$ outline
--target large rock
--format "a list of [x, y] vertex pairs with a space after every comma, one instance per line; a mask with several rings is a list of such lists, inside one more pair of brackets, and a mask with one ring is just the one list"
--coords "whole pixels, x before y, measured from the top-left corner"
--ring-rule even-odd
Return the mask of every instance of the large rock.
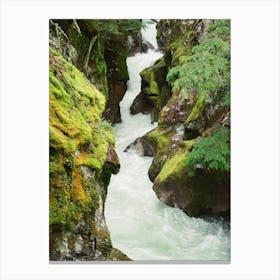
[[[158, 34], [157, 38], [160, 47], [164, 52], [163, 57], [157, 61], [154, 65], [148, 68], [144, 69], [141, 73], [142, 82], [141, 91], [134, 101], [130, 109], [132, 114], [143, 113], [151, 113], [152, 121], [157, 121], [160, 110], [166, 105], [171, 96], [171, 91], [170, 86], [165, 79], [170, 68], [183, 64], [191, 54], [192, 48], [206, 32], [211, 21], [207, 20], [160, 20], [157, 25]], [[167, 122], [182, 122], [186, 114], [184, 110], [183, 98], [177, 92], [176, 95], [171, 102], [180, 107], [168, 111], [169, 119]], [[176, 111], [180, 111], [178, 116]]]
[[107, 157], [105, 163], [106, 164], [110, 166], [110, 170], [111, 170], [113, 174], [117, 174], [118, 173], [120, 168], [120, 164], [118, 156], [112, 144], [110, 144], [108, 148], [107, 155]]
[[194, 177], [188, 177], [188, 169], [186, 165], [186, 160], [192, 146], [192, 142], [184, 141], [185, 147], [183, 148], [179, 148], [170, 155], [160, 171], [154, 182], [153, 188], [158, 198], [163, 202], [170, 206], [182, 209], [185, 212], [190, 216], [210, 216], [214, 217], [221, 216], [228, 219], [230, 211], [230, 180], [228, 172], [215, 172], [202, 169], [198, 171]]
[[154, 106], [151, 100], [142, 92], [140, 92], [134, 100], [131, 106], [130, 105], [130, 110], [131, 114], [136, 114], [140, 113], [140, 112], [145, 114], [152, 113], [154, 109]]
[[138, 138], [125, 149], [124, 151], [127, 152], [131, 150], [133, 150], [137, 154], [140, 156], [153, 156], [154, 152], [154, 148], [153, 147], [145, 137], [145, 136]]
[[[101, 116], [105, 106], [105, 98], [95, 86], [91, 84], [81, 72], [54, 50], [50, 50], [50, 74], [49, 129], [50, 135], [49, 140], [50, 152], [49, 167], [50, 179], [49, 207], [50, 237], [50, 260], [54, 261], [71, 260], [107, 260], [112, 258], [112, 246], [104, 215], [104, 204], [111, 173], [117, 173], [119, 169], [118, 158], [114, 150], [114, 138], [112, 128], [107, 122], [102, 121]], [[119, 259], [127, 258], [123, 254]]]
[[150, 131], [143, 136], [138, 138], [125, 149], [125, 151], [133, 150], [140, 156], [153, 156], [153, 161], [149, 169], [148, 174], [151, 181], [153, 181], [159, 173], [165, 161], [170, 153], [177, 147], [182, 145], [183, 141], [184, 130], [183, 125], [179, 125], [175, 126], [171, 126], [166, 128], [159, 127]]
[[94, 84], [101, 93], [106, 97], [108, 96], [107, 67], [104, 57], [104, 53], [102, 39], [99, 32], [99, 28], [97, 22], [93, 20], [50, 20], [50, 35], [49, 37], [50, 47], [62, 54], [64, 58], [78, 68], [87, 78], [90, 82]]
[[162, 109], [159, 114], [158, 124], [163, 126], [166, 125], [168, 126], [175, 125], [178, 123], [184, 123], [188, 114], [189, 109], [187, 106], [187, 102], [185, 98], [179, 93], [181, 92], [173, 92], [172, 96], [166, 105]]
[[155, 48], [150, 42], [146, 41], [147, 42], [142, 42], [142, 52], [148, 52], [149, 49], [154, 50]]
[[203, 35], [207, 33], [209, 25], [215, 21], [213, 20], [205, 19], [199, 20], [201, 19], [188, 19], [184, 20], [176, 19], [163, 19], [158, 22], [157, 27], [157, 40], [159, 45], [161, 49], [169, 48], [172, 43], [181, 38], [185, 36], [185, 43], [190, 45], [198, 42], [200, 43], [202, 39]]
[[126, 91], [126, 81], [120, 81], [116, 79], [113, 78], [108, 81], [109, 83], [109, 95], [105, 110], [103, 114], [103, 117], [107, 120], [112, 123], [112, 124], [121, 122], [120, 106], [119, 105], [120, 101], [122, 100], [124, 95]]
[[144, 113], [151, 113], [152, 121], [156, 121], [158, 118], [158, 114], [160, 110], [166, 103], [170, 97], [170, 88], [166, 80], [167, 70], [167, 66], [164, 57], [162, 57], [152, 66], [143, 70], [140, 74], [142, 79], [141, 91], [134, 101], [130, 108], [131, 114]]
[[121, 122], [121, 119], [119, 103], [122, 99], [127, 89], [126, 84], [128, 79], [129, 79], [126, 62], [126, 59], [128, 55], [128, 51], [126, 43], [127, 38], [120, 37], [117, 41], [111, 42], [112, 46], [109, 45], [105, 50], [105, 58], [108, 70], [107, 75], [109, 90], [108, 98], [105, 111], [103, 115], [105, 119], [106, 119], [112, 123], [116, 123]]

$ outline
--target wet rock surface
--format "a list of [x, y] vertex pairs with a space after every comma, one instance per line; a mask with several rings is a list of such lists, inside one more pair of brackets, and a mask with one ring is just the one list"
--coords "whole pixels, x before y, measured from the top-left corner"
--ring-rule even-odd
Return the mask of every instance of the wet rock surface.
[[186, 63], [191, 56], [193, 46], [203, 44], [213, 20], [160, 20], [157, 25], [159, 46], [164, 52], [164, 57], [153, 66], [142, 71], [142, 91], [135, 100], [131, 108], [132, 113], [152, 111], [151, 104], [157, 109], [158, 128], [148, 133], [134, 143], [130, 148], [143, 150], [143, 142], [147, 141], [152, 148], [153, 160], [148, 173], [150, 180], [154, 182], [153, 188], [159, 199], [170, 206], [180, 208], [190, 216], [198, 217], [203, 216], [215, 217], [222, 216], [229, 220], [230, 204], [230, 172], [226, 170], [212, 170], [204, 164], [196, 163], [191, 172], [188, 163], [188, 159], [193, 152], [197, 143], [212, 137], [223, 127], [230, 128], [230, 107], [224, 105], [219, 98], [219, 94], [223, 94], [223, 88], [210, 103], [204, 102], [195, 88], [187, 96], [178, 89], [172, 89], [170, 94], [161, 105], [157, 107], [161, 83], [155, 82], [161, 80], [156, 75], [166, 77], [166, 73], [157, 70], [165, 68], [180, 67]]

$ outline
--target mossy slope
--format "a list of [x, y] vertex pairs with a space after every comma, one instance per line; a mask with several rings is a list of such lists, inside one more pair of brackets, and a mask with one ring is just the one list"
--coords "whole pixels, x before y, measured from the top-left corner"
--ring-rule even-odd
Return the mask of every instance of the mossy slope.
[[[50, 52], [49, 85], [49, 110], [50, 180], [50, 256], [50, 260], [76, 260], [104, 260], [110, 256], [112, 247], [109, 235], [104, 218], [104, 205], [108, 183], [112, 172], [107, 166], [109, 146], [114, 146], [114, 137], [111, 125], [100, 118], [105, 107], [105, 96], [99, 92], [95, 86], [91, 84], [81, 72], [58, 53], [51, 48]], [[104, 171], [109, 179], [104, 183]]]

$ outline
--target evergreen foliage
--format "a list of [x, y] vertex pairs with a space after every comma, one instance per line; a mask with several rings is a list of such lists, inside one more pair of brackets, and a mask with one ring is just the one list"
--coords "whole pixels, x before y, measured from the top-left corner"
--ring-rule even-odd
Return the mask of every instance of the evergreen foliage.
[[187, 158], [186, 163], [189, 169], [188, 174], [191, 178], [195, 173], [195, 167], [198, 165], [202, 165], [207, 168], [211, 170], [218, 170], [225, 171], [223, 170], [229, 171], [230, 167], [230, 132], [228, 127], [220, 127], [216, 132], [216, 133], [209, 137], [206, 137], [194, 144], [194, 148]]
[[132, 19], [124, 20], [120, 19], [116, 20], [112, 19], [107, 20], [103, 19], [105, 20], [98, 20], [97, 23], [99, 27], [99, 31], [102, 36], [103, 33], [103, 37], [106, 37], [107, 39], [114, 38], [119, 37], [117, 36], [127, 35], [132, 32], [137, 32], [141, 29], [142, 23], [142, 21], [138, 19]]
[[229, 106], [230, 92], [230, 31], [229, 20], [218, 20], [211, 25], [207, 34], [202, 39], [202, 43], [192, 48], [192, 54], [184, 62], [184, 64], [171, 68], [167, 76], [167, 80], [173, 87], [173, 91], [180, 91], [186, 99], [194, 92], [196, 93], [208, 104], [214, 101], [220, 101], [225, 106]]

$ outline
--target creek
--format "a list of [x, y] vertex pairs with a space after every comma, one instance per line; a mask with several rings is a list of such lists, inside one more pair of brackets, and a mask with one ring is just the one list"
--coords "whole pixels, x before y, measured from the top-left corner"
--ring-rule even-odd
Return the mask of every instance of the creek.
[[125, 148], [136, 139], [156, 127], [157, 123], [151, 124], [150, 115], [140, 114], [130, 115], [130, 107], [134, 99], [141, 90], [141, 78], [139, 74], [143, 69], [150, 66], [164, 54], [157, 50], [155, 23], [147, 21], [147, 27], [142, 30], [142, 39], [154, 44], [155, 50], [150, 50], [146, 53], [139, 53], [126, 59], [129, 75], [129, 80], [127, 84], [127, 90], [123, 99], [120, 104], [122, 122], [113, 126], [116, 137], [116, 148], [121, 164], [120, 173], [112, 175], [108, 191], [105, 207], [105, 217], [110, 233], [113, 246], [120, 250], [133, 260], [144, 260], [148, 261], [169, 260], [230, 260], [230, 231], [229, 224], [219, 219], [208, 220], [189, 217], [179, 209], [167, 206], [158, 199], [152, 189], [152, 183], [148, 177], [148, 170], [153, 158], [139, 156], [133, 151], [124, 152]]

